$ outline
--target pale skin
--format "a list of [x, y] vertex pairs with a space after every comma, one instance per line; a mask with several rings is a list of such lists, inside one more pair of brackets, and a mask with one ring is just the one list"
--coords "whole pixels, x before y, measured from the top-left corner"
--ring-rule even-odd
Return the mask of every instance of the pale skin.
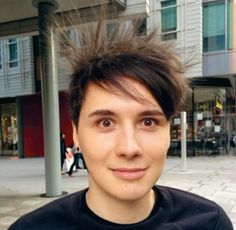
[[96, 214], [102, 218], [115, 223], [124, 224], [138, 223], [148, 217], [155, 203], [155, 197], [152, 188], [160, 176], [169, 146], [170, 140], [170, 123], [166, 118], [161, 108], [158, 103], [147, 89], [139, 83], [126, 79], [126, 84], [131, 84], [145, 99], [145, 101], [140, 102], [122, 93], [114, 94], [93, 84], [89, 84], [81, 110], [78, 127], [73, 126], [73, 137], [75, 142], [82, 151], [88, 169], [89, 185], [89, 189], [86, 195], [86, 201], [90, 209]]

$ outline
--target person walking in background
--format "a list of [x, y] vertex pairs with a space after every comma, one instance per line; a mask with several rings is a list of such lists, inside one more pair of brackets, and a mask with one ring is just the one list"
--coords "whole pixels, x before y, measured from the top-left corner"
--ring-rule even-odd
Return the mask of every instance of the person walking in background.
[[[80, 151], [79, 154], [79, 159], [81, 159], [83, 167], [83, 169], [87, 169], [87, 167], [82, 153]], [[78, 168], [82, 168], [79, 166], [78, 164]], [[79, 161], [78, 159], [78, 163], [79, 165]]]
[[66, 144], [65, 139], [66, 136], [64, 132], [61, 132], [60, 135], [60, 148], [61, 164], [61, 173], [63, 173], [63, 167], [66, 156], [66, 152], [67, 152], [66, 148]]
[[80, 156], [81, 154], [78, 147], [75, 145], [73, 145], [73, 148], [72, 148], [77, 157], [77, 159], [75, 165], [76, 169], [80, 169], [81, 167], [79, 165]]
[[79, 149], [80, 148], [76, 147], [76, 145], [71, 145], [70, 147], [72, 150], [73, 155], [74, 159], [73, 163], [70, 167], [70, 168], [67, 173], [68, 173], [69, 176], [72, 176], [74, 168], [78, 169], [79, 167]]
[[236, 135], [232, 135], [231, 139], [230, 140], [230, 146], [234, 148], [235, 148], [236, 144]]
[[204, 125], [200, 127], [199, 132], [199, 136], [200, 140], [201, 148], [204, 149], [206, 140], [206, 129], [205, 125]]
[[[81, 168], [86, 169], [87, 169], [86, 164], [84, 160], [83, 155], [79, 148], [77, 147], [75, 146], [77, 145], [74, 145], [78, 154], [78, 160], [76, 165], [76, 169], [83, 169]], [[80, 161], [80, 159], [82, 163], [82, 167], [80, 167], [79, 163]]]

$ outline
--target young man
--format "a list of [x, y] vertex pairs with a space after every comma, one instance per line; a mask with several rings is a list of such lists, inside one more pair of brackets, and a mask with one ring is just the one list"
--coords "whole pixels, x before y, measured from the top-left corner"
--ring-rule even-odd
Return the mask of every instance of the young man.
[[183, 75], [183, 66], [168, 45], [159, 41], [156, 34], [152, 32], [145, 36], [138, 36], [135, 30], [124, 30], [117, 36], [106, 37], [104, 33], [104, 21], [100, 21], [94, 31], [90, 29], [82, 41], [86, 43], [79, 49], [73, 48], [68, 56], [74, 67], [70, 87], [71, 116], [73, 127], [73, 135], [74, 141], [83, 154], [88, 170], [89, 187], [82, 191], [66, 196], [22, 217], [11, 226], [9, 230], [20, 229], [57, 229], [104, 230], [113, 229], [139, 230], [143, 229], [176, 230], [181, 229], [190, 230], [229, 230], [233, 229], [230, 221], [223, 210], [215, 203], [193, 194], [172, 188], [155, 185], [161, 174], [170, 142], [170, 119], [176, 112], [183, 100], [187, 85]]

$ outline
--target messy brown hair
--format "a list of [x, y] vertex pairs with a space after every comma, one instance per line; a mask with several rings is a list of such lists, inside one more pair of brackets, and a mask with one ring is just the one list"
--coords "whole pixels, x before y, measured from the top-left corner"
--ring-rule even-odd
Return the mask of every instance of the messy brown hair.
[[[81, 27], [75, 28], [77, 29], [81, 47], [77, 47], [69, 41], [63, 43], [66, 47], [65, 55], [69, 61], [72, 67], [72, 71], [69, 91], [71, 115], [71, 119], [75, 126], [78, 126], [81, 107], [85, 98], [88, 85], [92, 83], [114, 93], [119, 91], [139, 101], [140, 97], [133, 87], [124, 83], [124, 79], [130, 79], [140, 83], [150, 92], [159, 104], [168, 120], [178, 111], [183, 100], [187, 87], [186, 78], [184, 77], [185, 67], [181, 62], [169, 43], [161, 41], [160, 37], [155, 29], [144, 34], [137, 33], [138, 23], [130, 23], [128, 27], [124, 20], [116, 20], [119, 26], [107, 35], [106, 28], [107, 22], [104, 16], [104, 9], [102, 9], [96, 22], [85, 24]], [[61, 33], [63, 37], [63, 31]]]

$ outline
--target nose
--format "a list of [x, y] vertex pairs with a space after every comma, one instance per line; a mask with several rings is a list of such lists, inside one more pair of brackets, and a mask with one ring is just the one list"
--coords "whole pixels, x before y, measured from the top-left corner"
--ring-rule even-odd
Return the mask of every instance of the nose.
[[121, 130], [119, 137], [119, 141], [117, 142], [117, 146], [116, 151], [117, 155], [131, 159], [141, 154], [141, 149], [140, 144], [138, 140], [138, 135], [136, 131], [135, 133], [135, 128], [131, 127], [127, 127]]

